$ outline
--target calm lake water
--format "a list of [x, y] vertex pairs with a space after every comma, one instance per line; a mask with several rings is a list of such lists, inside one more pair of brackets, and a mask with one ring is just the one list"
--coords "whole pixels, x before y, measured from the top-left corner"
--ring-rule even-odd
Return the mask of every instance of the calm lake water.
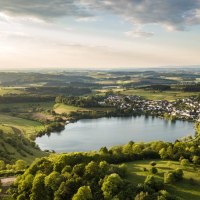
[[45, 135], [36, 139], [36, 142], [42, 150], [54, 150], [57, 152], [87, 151], [93, 150], [97, 150], [104, 146], [110, 147], [111, 146], [120, 144], [124, 144], [130, 141], [130, 140], [138, 142], [143, 141], [145, 142], [159, 140], [172, 142], [179, 138], [190, 135], [194, 135], [194, 124], [190, 122], [183, 121], [179, 121], [173, 122], [165, 120], [159, 118], [151, 117], [140, 116], [138, 117], [115, 117], [111, 118], [89, 119], [85, 119], [66, 125], [65, 130], [60, 133], [53, 133], [49, 136]]

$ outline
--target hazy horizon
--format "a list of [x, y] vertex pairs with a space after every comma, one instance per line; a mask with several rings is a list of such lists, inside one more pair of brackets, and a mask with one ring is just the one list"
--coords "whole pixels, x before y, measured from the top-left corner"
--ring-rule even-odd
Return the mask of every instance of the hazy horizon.
[[0, 69], [55, 69], [103, 69], [158, 68], [190, 67], [193, 68], [200, 66], [199, 54], [200, 50], [200, 0], [157, 0], [153, 1], [147, 0], [104, 0], [100, 1], [96, 0], [61, 0], [57, 1], [53, 0], [20, 0], [20, 3], [15, 0], [0, 0]]

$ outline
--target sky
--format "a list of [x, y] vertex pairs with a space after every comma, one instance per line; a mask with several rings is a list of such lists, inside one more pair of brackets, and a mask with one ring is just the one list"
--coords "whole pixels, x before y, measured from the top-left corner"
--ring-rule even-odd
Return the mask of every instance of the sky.
[[200, 0], [0, 0], [0, 68], [4, 68], [8, 69], [13, 68], [21, 69], [28, 68], [89, 68], [93, 69], [104, 68], [129, 68], [150, 67], [173, 66], [191, 66], [200, 64]]

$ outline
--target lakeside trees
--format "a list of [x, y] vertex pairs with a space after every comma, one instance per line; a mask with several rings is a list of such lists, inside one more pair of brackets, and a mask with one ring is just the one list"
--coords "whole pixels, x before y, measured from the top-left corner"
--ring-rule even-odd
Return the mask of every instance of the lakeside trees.
[[200, 150], [198, 137], [194, 140], [186, 141], [177, 141], [174, 143], [168, 143], [159, 141], [147, 143], [138, 143], [130, 142], [123, 146], [115, 146], [108, 149], [106, 147], [102, 147], [98, 152], [78, 153], [58, 154], [51, 154], [50, 156], [35, 160], [30, 167], [26, 170], [24, 174], [18, 178], [12, 189], [12, 194], [15, 199], [20, 200], [26, 200], [30, 198], [32, 200], [45, 199], [49, 200], [82, 199], [82, 200], [91, 199], [99, 200], [106, 199], [117, 199], [121, 200], [126, 199], [139, 199], [143, 198], [162, 199], [177, 199], [165, 191], [165, 184], [173, 183], [182, 180], [183, 176], [183, 171], [180, 169], [175, 169], [164, 174], [164, 182], [158, 180], [154, 178], [154, 174], [158, 173], [157, 166], [155, 161], [150, 162], [148, 171], [149, 175], [143, 183], [136, 185], [126, 179], [127, 177], [127, 170], [126, 165], [121, 165], [122, 162], [126, 162], [147, 159], [153, 159], [160, 158], [172, 160], [180, 160], [180, 163], [187, 159], [189, 165], [192, 161], [196, 166], [199, 161]]

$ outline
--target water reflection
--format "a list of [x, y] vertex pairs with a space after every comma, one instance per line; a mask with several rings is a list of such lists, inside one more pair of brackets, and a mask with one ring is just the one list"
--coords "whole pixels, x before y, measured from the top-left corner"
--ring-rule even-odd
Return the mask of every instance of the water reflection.
[[179, 121], [173, 122], [154, 117], [141, 116], [133, 117], [117, 117], [94, 119], [84, 119], [77, 122], [66, 125], [65, 130], [55, 134], [53, 133], [49, 136], [46, 135], [36, 139], [36, 143], [43, 149], [55, 150], [56, 152], [77, 151], [83, 151], [96, 150], [103, 146], [109, 147], [113, 145], [118, 145], [126, 143], [132, 140], [137, 142], [142, 141], [146, 142], [151, 141], [160, 140], [172, 142], [176, 140], [177, 138], [181, 138], [190, 134], [194, 135], [193, 123], [184, 121]]

